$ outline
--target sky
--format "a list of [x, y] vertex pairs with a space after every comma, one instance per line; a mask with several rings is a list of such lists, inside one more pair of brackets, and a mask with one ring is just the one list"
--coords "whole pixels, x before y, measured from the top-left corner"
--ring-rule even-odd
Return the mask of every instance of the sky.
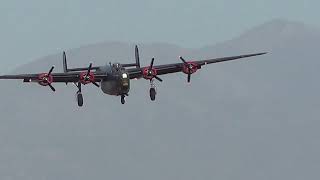
[[200, 1], [190, 0], [140, 0], [136, 1], [128, 0], [93, 0], [89, 1], [83, 0], [57, 0], [53, 1], [39, 0], [20, 1], [16, 0], [1, 0], [0, 5], [0, 46], [1, 50], [0, 57], [1, 61], [0, 74], [8, 72], [18, 66], [50, 54], [58, 53], [65, 49], [76, 48], [84, 45], [107, 41], [118, 41], [134, 43], [144, 43], [161, 42], [170, 43], [186, 47], [195, 48], [213, 44], [233, 38], [253, 27], [278, 18], [304, 22], [313, 25], [320, 26], [320, 22], [318, 18], [317, 13], [320, 2], [315, 0], [293, 0], [289, 1], [267, 0], [242, 0], [238, 1], [224, 0], [204, 0]]
[[[204, 68], [192, 77], [192, 87], [186, 83], [186, 76], [181, 73], [164, 77], [164, 83], [157, 83], [158, 92], [156, 104], [151, 102], [148, 96], [149, 82], [141, 80], [132, 83], [130, 94], [124, 107], [117, 97], [107, 96], [94, 86], [87, 86], [83, 89], [85, 101], [85, 109], [78, 109], [75, 100], [76, 88], [71, 85], [55, 84], [58, 93], [54, 95], [49, 88], [14, 81], [0, 82], [0, 161], [0, 179], [103, 179], [183, 179], [238, 179], [278, 179], [285, 180], [318, 179], [320, 163], [320, 130], [319, 111], [320, 107], [319, 60], [318, 46], [320, 39], [318, 31], [313, 35], [302, 29], [301, 37], [295, 36], [299, 30], [275, 28], [280, 33], [267, 29], [264, 36], [252, 36], [246, 46], [238, 48], [243, 41], [237, 40], [211, 49], [209, 48], [197, 53], [212, 56], [211, 52], [218, 48], [221, 54], [255, 48], [263, 50], [273, 45], [269, 54], [237, 62], [223, 63]], [[237, 36], [253, 27], [278, 18], [302, 22], [319, 27], [318, 10], [320, 2], [314, 1], [277, 1], [273, 0], [231, 1], [226, 0], [216, 1], [169, 1], [165, 0], [151, 1], [76, 1], [58, 0], [45, 2], [45, 0], [7, 1], [1, 0], [0, 5], [0, 57], [1, 61], [0, 73], [9, 71], [20, 64], [67, 49], [104, 41], [118, 41], [138, 43], [165, 42], [195, 48], [227, 40]], [[162, 49], [156, 59], [164, 59], [168, 54]], [[109, 54], [130, 53], [117, 49]], [[150, 56], [150, 52], [141, 52], [141, 56]], [[77, 60], [85, 61], [85, 57], [81, 56]], [[106, 53], [98, 49], [99, 55]], [[172, 50], [172, 56], [176, 54], [176, 50]], [[38, 63], [36, 67], [46, 67]]]

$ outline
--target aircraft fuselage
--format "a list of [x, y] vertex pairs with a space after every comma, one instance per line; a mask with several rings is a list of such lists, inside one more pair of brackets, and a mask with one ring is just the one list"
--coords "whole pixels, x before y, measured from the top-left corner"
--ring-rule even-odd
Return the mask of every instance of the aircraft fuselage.
[[108, 65], [104, 67], [101, 67], [99, 71], [106, 73], [107, 77], [107, 79], [100, 82], [101, 84], [101, 89], [103, 93], [110, 95], [118, 96], [123, 95], [127, 95], [130, 89], [130, 79], [128, 74], [126, 70], [120, 64], [116, 63], [112, 65]]

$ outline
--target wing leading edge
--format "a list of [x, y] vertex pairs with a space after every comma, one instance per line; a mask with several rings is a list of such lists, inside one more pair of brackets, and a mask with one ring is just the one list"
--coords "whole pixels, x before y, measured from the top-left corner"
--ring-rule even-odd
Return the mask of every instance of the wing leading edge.
[[[226, 57], [210, 59], [195, 61], [186, 62], [186, 63], [190, 63], [197, 66], [196, 68], [199, 69], [201, 69], [201, 67], [208, 64], [217, 63], [223, 62], [236, 60], [251, 57], [263, 55], [268, 53], [264, 52], [264, 53], [248, 54], [243, 55]], [[157, 75], [161, 75], [173, 73], [182, 72], [184, 68], [185, 63], [184, 62], [182, 63], [178, 63], [162, 65], [155, 66], [152, 68], [156, 69], [157, 73]], [[149, 67], [141, 67], [143, 68], [139, 68], [129, 69], [128, 71], [131, 79], [144, 77], [143, 76], [143, 70]]]
[[[191, 63], [192, 65], [196, 65], [196, 68], [199, 69], [203, 66], [208, 64], [217, 63], [228, 61], [236, 60], [249, 57], [258, 56], [266, 54], [267, 53], [257, 53], [255, 54], [250, 54], [235, 56], [218, 58], [187, 62], [169, 64], [154, 66], [152, 67], [157, 70], [157, 75], [161, 75], [179, 72], [183, 72], [184, 70], [185, 63]], [[79, 72], [66, 72], [64, 73], [52, 73], [52, 82], [78, 82], [80, 77], [80, 76]], [[24, 81], [25, 82], [37, 82], [41, 73], [39, 74], [28, 74], [10, 75], [6, 75], [0, 76], [0, 79], [14, 79], [18, 80], [20, 79]], [[136, 68], [128, 69], [129, 76], [131, 79], [144, 77], [143, 76], [143, 70], [150, 67], [143, 67], [139, 68]], [[94, 72], [95, 80], [97, 82], [99, 82], [108, 78], [106, 74]], [[86, 70], [89, 68], [80, 68], [76, 70]], [[75, 70], [77, 69], [73, 69], [71, 70]]]
[[[80, 78], [80, 74], [78, 73], [52, 73], [53, 82], [65, 82], [63, 83], [70, 82], [78, 82]], [[0, 79], [9, 79], [18, 80], [22, 80], [25, 82], [37, 82], [41, 74], [21, 74], [17, 75], [6, 75], [0, 76]], [[95, 81], [98, 82], [102, 80], [107, 78], [108, 77], [104, 74], [95, 73], [94, 75], [95, 77]]]

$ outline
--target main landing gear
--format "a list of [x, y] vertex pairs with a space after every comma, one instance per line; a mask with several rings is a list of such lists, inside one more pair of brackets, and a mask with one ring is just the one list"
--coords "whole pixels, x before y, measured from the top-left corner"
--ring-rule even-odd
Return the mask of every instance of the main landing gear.
[[152, 78], [150, 81], [150, 87], [151, 85], [149, 92], [151, 101], [155, 101], [156, 95], [156, 87], [154, 83], [154, 81]]
[[80, 82], [76, 85], [78, 88], [78, 90], [76, 94], [78, 106], [81, 107], [83, 106], [83, 96], [81, 90], [82, 90], [81, 87], [81, 83]]

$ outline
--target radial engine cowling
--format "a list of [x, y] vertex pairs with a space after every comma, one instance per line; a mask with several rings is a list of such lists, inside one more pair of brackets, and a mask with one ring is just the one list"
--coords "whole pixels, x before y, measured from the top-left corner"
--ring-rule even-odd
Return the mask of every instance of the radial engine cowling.
[[153, 79], [156, 75], [157, 77], [157, 70], [153, 68], [151, 68], [151, 69], [147, 67], [148, 68], [143, 69], [143, 78], [148, 80]]
[[198, 69], [198, 65], [196, 63], [192, 62], [186, 62], [184, 65], [183, 63], [182, 72], [186, 74], [191, 74], [195, 73]]
[[41, 73], [43, 74], [39, 74], [38, 79], [38, 83], [42, 86], [46, 86], [50, 85], [53, 81], [53, 76], [51, 74], [45, 73]]
[[81, 73], [80, 74], [80, 82], [85, 85], [90, 83], [95, 82], [95, 78], [94, 73], [90, 72], [89, 75], [87, 72], [83, 72]]

